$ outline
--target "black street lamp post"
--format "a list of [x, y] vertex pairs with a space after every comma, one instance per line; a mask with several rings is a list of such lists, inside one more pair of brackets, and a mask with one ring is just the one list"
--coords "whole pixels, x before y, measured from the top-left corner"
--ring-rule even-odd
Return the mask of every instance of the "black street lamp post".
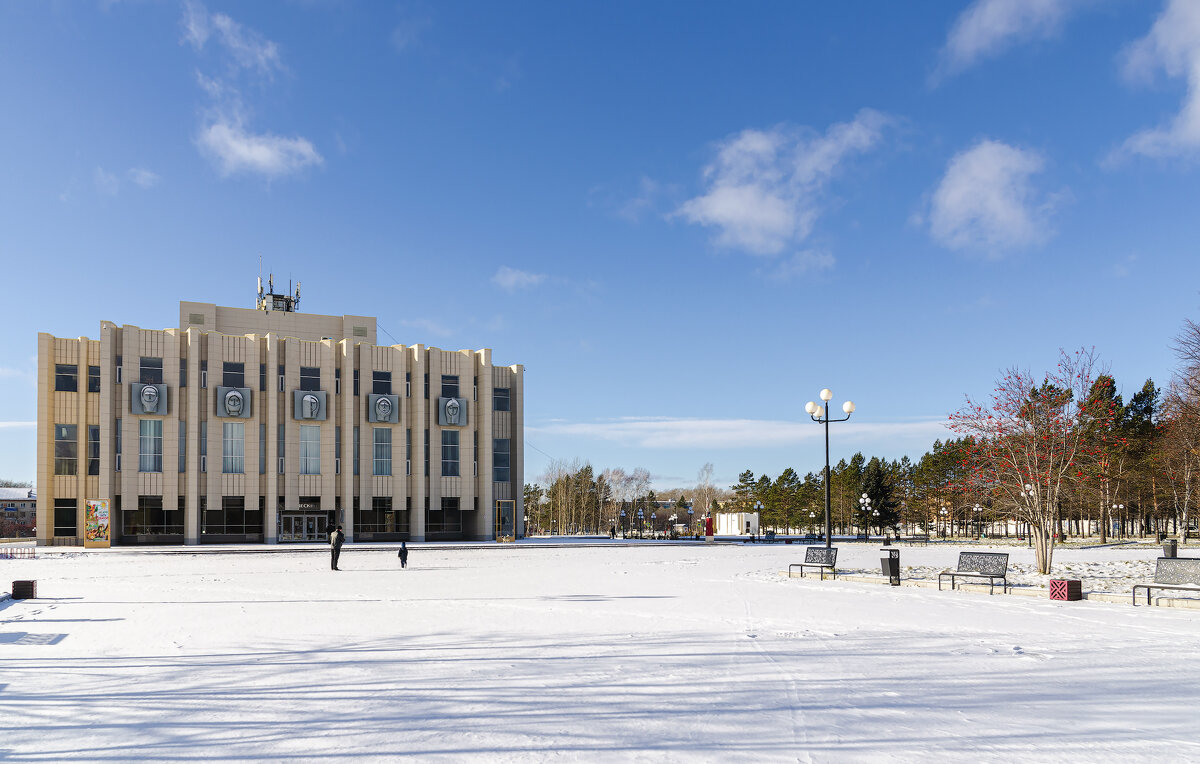
[[[834, 420], [830, 419], [829, 414], [824, 405], [810, 401], [805, 404], [805, 410], [813, 421], [824, 425], [825, 433], [825, 472], [824, 476], [825, 490], [825, 545], [827, 549], [831, 547], [832, 522], [831, 513], [831, 496], [829, 450], [829, 422], [836, 422], [847, 421], [856, 408], [853, 402], [847, 401], [841, 406], [846, 415], [843, 419]], [[827, 388], [820, 391], [819, 397], [826, 405], [833, 397], [831, 390]]]

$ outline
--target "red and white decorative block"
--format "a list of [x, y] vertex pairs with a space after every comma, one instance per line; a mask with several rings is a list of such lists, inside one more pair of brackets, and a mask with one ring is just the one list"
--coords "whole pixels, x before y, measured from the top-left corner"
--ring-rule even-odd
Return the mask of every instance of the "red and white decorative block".
[[1051, 600], [1074, 601], [1079, 601], [1083, 599], [1082, 595], [1081, 580], [1050, 580], [1049, 596]]

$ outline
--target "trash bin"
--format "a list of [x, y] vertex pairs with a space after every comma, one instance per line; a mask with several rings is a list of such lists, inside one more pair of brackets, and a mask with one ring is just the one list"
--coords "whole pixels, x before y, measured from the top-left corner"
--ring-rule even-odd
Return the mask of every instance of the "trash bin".
[[890, 546], [882, 550], [888, 553], [886, 557], [881, 558], [881, 567], [883, 575], [889, 579], [890, 586], [900, 586], [900, 550]]
[[1177, 539], [1166, 539], [1163, 543], [1163, 556], [1169, 558], [1173, 558], [1177, 557]]

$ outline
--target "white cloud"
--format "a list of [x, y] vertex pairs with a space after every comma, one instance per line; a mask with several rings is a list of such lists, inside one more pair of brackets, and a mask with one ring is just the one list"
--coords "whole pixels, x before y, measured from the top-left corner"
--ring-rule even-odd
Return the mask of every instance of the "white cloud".
[[278, 45], [252, 30], [246, 28], [225, 14], [209, 14], [203, 4], [196, 2], [185, 2], [184, 7], [184, 39], [197, 50], [202, 50], [210, 38], [216, 40], [231, 55], [232, 63], [241, 68], [254, 71], [269, 79], [275, 70], [283, 70]]
[[1124, 53], [1124, 72], [1131, 80], [1149, 80], [1160, 67], [1170, 78], [1186, 78], [1188, 85], [1187, 93], [1179, 112], [1165, 125], [1140, 131], [1127, 139], [1121, 148], [1110, 160], [1131, 154], [1157, 158], [1200, 159], [1200, 4], [1194, 0], [1168, 0], [1167, 5], [1147, 35], [1130, 45]]
[[436, 322], [428, 319], [414, 319], [412, 320], [402, 320], [400, 325], [410, 328], [419, 330], [440, 337], [448, 337], [455, 334], [454, 330]]
[[715, 160], [704, 169], [705, 193], [682, 204], [675, 214], [689, 222], [718, 229], [716, 244], [759, 255], [774, 256], [807, 237], [822, 208], [824, 188], [850, 156], [872, 149], [879, 142], [888, 118], [875, 110], [862, 109], [851, 122], [834, 124], [822, 135], [814, 135], [812, 131], [783, 126], [767, 130], [747, 129], [719, 145]]
[[35, 428], [37, 424], [36, 421], [0, 421], [0, 429], [22, 429]]
[[[627, 447], [672, 449], [685, 448], [740, 448], [789, 446], [823, 437], [820, 429], [807, 420], [790, 422], [775, 420], [630, 417], [612, 421], [586, 422], [549, 421], [543, 425], [526, 427], [527, 434], [594, 438], [614, 442]], [[903, 437], [915, 436], [943, 437], [946, 433], [946, 417], [932, 417], [903, 422], [877, 423], [851, 421], [840, 426], [840, 437], [856, 438]]]
[[768, 274], [771, 279], [778, 281], [787, 281], [816, 272], [829, 270], [833, 268], [836, 261], [832, 254], [822, 251], [805, 250], [796, 253], [780, 261], [770, 269]]
[[119, 191], [119, 180], [115, 175], [106, 171], [100, 167], [96, 167], [93, 174], [93, 182], [96, 189], [99, 193], [110, 196], [116, 195]]
[[493, 276], [491, 280], [499, 286], [508, 291], [515, 291], [519, 289], [534, 287], [544, 282], [546, 278], [546, 274], [531, 273], [511, 268], [507, 266], [501, 266]]
[[402, 17], [392, 31], [391, 36], [391, 43], [396, 51], [402, 53], [418, 44], [423, 36], [432, 26], [432, 19], [425, 13], [402, 8], [401, 11]]
[[1039, 194], [1030, 183], [1030, 178], [1043, 170], [1044, 160], [1036, 152], [1020, 149], [997, 141], [984, 140], [954, 156], [932, 198], [929, 213], [930, 233], [936, 241], [951, 249], [981, 251], [995, 258], [1006, 251], [1039, 243], [1050, 236], [1048, 216], [1053, 204], [1053, 198]]
[[147, 189], [157, 185], [160, 179], [159, 175], [145, 168], [131, 168], [125, 172], [130, 181], [142, 188]]
[[[223, 14], [210, 14], [202, 3], [190, 1], [184, 3], [183, 15], [184, 41], [198, 51], [203, 50], [210, 40], [217, 43], [227, 67], [225, 76], [210, 76], [197, 71], [197, 82], [212, 102], [196, 140], [198, 148], [215, 162], [221, 175], [225, 177], [242, 174], [254, 174], [275, 178], [298, 172], [308, 167], [322, 164], [324, 160], [311, 141], [301, 136], [289, 137], [266, 132], [257, 132], [249, 128], [251, 110], [243, 100], [238, 82], [248, 77], [253, 81], [271, 80], [275, 71], [285, 71], [278, 45]], [[158, 179], [153, 173], [131, 170], [131, 180], [140, 185], [156, 183]]]
[[1085, 3], [1080, 0], [977, 0], [958, 16], [949, 33], [934, 80], [960, 72], [983, 59], [997, 55], [1014, 45], [1036, 39], [1050, 38], [1058, 33], [1067, 17]]
[[268, 134], [254, 134], [247, 132], [238, 121], [219, 120], [204, 128], [197, 140], [198, 145], [217, 161], [221, 175], [226, 176], [247, 172], [275, 177], [292, 173], [309, 166], [323, 164], [323, 158], [308, 140], [300, 137], [289, 138]]

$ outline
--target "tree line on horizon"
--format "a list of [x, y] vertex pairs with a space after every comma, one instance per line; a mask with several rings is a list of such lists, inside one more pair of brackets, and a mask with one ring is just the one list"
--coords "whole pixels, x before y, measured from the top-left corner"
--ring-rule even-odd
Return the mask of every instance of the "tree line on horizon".
[[[1200, 324], [1188, 320], [1173, 346], [1181, 365], [1164, 391], [1148, 378], [1127, 402], [1117, 391], [1116, 380], [1100, 365], [1094, 350], [1063, 351], [1056, 369], [1037, 376], [1014, 367], [999, 377], [989, 401], [970, 400], [950, 417], [951, 437], [937, 440], [917, 461], [856, 454], [831, 466], [829, 481], [831, 511], [836, 534], [857, 530], [965, 534], [1016, 529], [1033, 537], [1040, 572], [1049, 572], [1055, 540], [1073, 536], [1142, 536], [1162, 531], [1185, 539], [1196, 518], [1191, 509], [1200, 480]], [[803, 473], [789, 467], [775, 477], [745, 469], [728, 489], [713, 485], [711, 464], [703, 465], [696, 486], [653, 492], [647, 470], [612, 468], [597, 472], [588, 462], [553, 462], [539, 483], [525, 485], [525, 509], [532, 528], [557, 532], [603, 532], [623, 524], [640, 508], [648, 528], [650, 508], [663, 507], [655, 521], [655, 530], [667, 529], [667, 516], [692, 507], [699, 518], [707, 511], [760, 511], [760, 528], [784, 532], [820, 532], [824, 523], [824, 466]]]

